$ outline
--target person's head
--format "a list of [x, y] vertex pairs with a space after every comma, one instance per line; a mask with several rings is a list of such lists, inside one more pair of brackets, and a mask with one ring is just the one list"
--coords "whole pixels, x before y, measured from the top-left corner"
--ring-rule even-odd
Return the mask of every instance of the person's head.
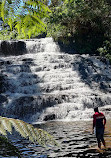
[[96, 107], [95, 109], [94, 107], [94, 112], [99, 112], [98, 107]]

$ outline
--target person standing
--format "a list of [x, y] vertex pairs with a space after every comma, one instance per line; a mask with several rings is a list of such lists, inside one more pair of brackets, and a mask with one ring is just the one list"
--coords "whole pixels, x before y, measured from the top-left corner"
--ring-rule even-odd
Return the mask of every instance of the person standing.
[[93, 131], [94, 133], [94, 129], [95, 127], [96, 136], [98, 144], [98, 146], [101, 150], [101, 141], [103, 143], [104, 147], [106, 146], [105, 143], [104, 137], [104, 133], [106, 121], [106, 119], [103, 113], [99, 112], [98, 107], [96, 107], [95, 109], [94, 107], [94, 112], [95, 112], [93, 116]]

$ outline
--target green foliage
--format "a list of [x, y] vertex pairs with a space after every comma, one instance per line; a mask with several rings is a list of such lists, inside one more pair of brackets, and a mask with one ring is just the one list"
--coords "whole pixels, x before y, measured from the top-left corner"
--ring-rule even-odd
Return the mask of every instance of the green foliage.
[[[56, 24], [56, 27], [61, 25], [60, 36], [62, 36], [62, 40], [63, 38], [63, 37], [69, 41], [72, 39], [72, 46], [73, 44], [76, 46], [76, 50], [80, 53], [94, 53], [98, 47], [100, 47], [105, 39], [109, 36], [110, 28], [110, 18], [111, 12], [110, 14], [111, 6], [104, 0], [65, 0], [63, 4], [62, 4], [57, 7], [53, 8], [50, 18], [49, 25], [53, 25], [52, 29], [54, 30]], [[51, 35], [54, 36], [54, 34], [58, 34], [58, 31], [55, 33]], [[51, 30], [52, 34], [54, 31]]]
[[46, 30], [46, 26], [43, 21], [44, 18], [47, 17], [48, 17], [48, 13], [50, 12], [49, 8], [45, 5], [39, 0], [38, 1], [34, 0], [2, 0], [1, 4], [0, 5], [0, 17], [3, 21], [2, 24], [3, 30], [1, 33], [0, 31], [1, 35], [3, 31], [7, 30], [8, 31], [8, 35], [10, 36], [10, 32], [15, 31], [19, 36], [19, 37], [23, 36], [23, 38], [31, 38], [32, 35], [38, 34], [45, 31]]
[[16, 30], [10, 31], [9, 31], [5, 29], [6, 30], [1, 30], [0, 33], [0, 40], [5, 40], [16, 39], [17, 37], [16, 38], [17, 34], [17, 31]]
[[107, 39], [105, 42], [104, 40], [103, 47], [98, 48], [98, 53], [99, 51], [100, 55], [108, 59], [109, 59], [109, 60], [111, 64], [111, 40], [108, 41]]
[[23, 137], [28, 139], [32, 142], [37, 142], [41, 145], [46, 147], [46, 146], [50, 145], [52, 146], [57, 145], [56, 141], [54, 140], [52, 136], [45, 131], [41, 129], [34, 128], [32, 125], [25, 122], [21, 120], [11, 118], [1, 117], [0, 118], [0, 134], [1, 134], [5, 136], [7, 136], [7, 132], [10, 132], [8, 133], [12, 134], [12, 130], [13, 128]]

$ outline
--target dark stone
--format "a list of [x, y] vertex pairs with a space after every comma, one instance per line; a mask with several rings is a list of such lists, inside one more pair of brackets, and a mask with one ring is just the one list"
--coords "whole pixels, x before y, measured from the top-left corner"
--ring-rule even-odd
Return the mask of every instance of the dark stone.
[[1, 104], [8, 101], [7, 97], [3, 95], [0, 94], [0, 104]]
[[15, 116], [13, 117], [15, 118], [23, 118], [27, 115], [31, 114], [35, 114], [36, 111], [39, 111], [39, 107], [36, 107], [36, 104], [34, 100], [34, 97], [27, 97], [23, 96], [25, 97], [21, 97], [19, 98], [14, 100], [10, 106], [8, 106], [5, 112], [6, 112], [6, 116], [9, 117]]
[[26, 47], [26, 43], [23, 41], [12, 41], [10, 42], [6, 41], [2, 41], [1, 43], [0, 50], [0, 54], [3, 55], [7, 56], [12, 55], [21, 55], [27, 52]]
[[1, 74], [0, 75], [0, 93], [4, 93], [5, 92], [8, 85], [7, 80], [7, 76], [5, 76]]
[[109, 111], [110, 113], [111, 109], [111, 108], [106, 108], [104, 109], [103, 107], [102, 111]]
[[6, 41], [2, 41], [1, 44], [1, 53], [5, 55], [9, 55], [11, 51], [10, 43]]
[[16, 42], [18, 52], [22, 52], [26, 51], [26, 43], [22, 41], [17, 41], [19, 42]]
[[44, 119], [44, 121], [53, 120], [56, 118], [55, 114], [49, 114], [51, 115], [46, 115]]
[[26, 58], [22, 60], [23, 62], [23, 64], [28, 65], [34, 65], [33, 59], [29, 58]]
[[21, 61], [26, 61], [30, 62], [34, 60], [31, 58], [25, 58]]
[[7, 66], [8, 65], [11, 65], [13, 63], [10, 61], [6, 61]]
[[0, 61], [0, 66], [3, 66], [4, 65], [4, 61]]
[[92, 80], [96, 82], [99, 82], [101, 79], [102, 78], [102, 74], [96, 74], [92, 76]]
[[10, 61], [2, 61], [1, 59], [0, 64], [0, 66], [7, 65], [11, 65], [13, 63]]

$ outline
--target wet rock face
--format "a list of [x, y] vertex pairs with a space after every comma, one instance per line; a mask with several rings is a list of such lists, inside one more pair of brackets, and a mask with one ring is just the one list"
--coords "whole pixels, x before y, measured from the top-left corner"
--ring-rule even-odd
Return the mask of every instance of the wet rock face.
[[[67, 54], [59, 51], [58, 46], [51, 38], [47, 38], [43, 39], [26, 40], [25, 42], [19, 41], [20, 42], [14, 41], [10, 42], [4, 41], [1, 44], [1, 49], [5, 55], [12, 55], [14, 56], [0, 57], [0, 91], [3, 95], [7, 97], [8, 101], [2, 103], [3, 110], [0, 110], [0, 115], [5, 116], [17, 118], [26, 120], [27, 117], [30, 122], [30, 117], [32, 121], [38, 121], [58, 119], [70, 119], [68, 120], [77, 119], [88, 119], [92, 117], [93, 107], [98, 106], [102, 107], [107, 105], [111, 105], [111, 94], [110, 96], [111, 88], [111, 65], [105, 64], [99, 59], [95, 56], [72, 54], [74, 55]], [[24, 49], [25, 51], [27, 45], [27, 54], [19, 55], [17, 54], [23, 53]], [[18, 55], [17, 57], [14, 54]]]
[[6, 60], [8, 61], [6, 61], [0, 60], [0, 67], [8, 65], [11, 65], [11, 61]]
[[49, 114], [51, 115], [46, 115], [44, 119], [44, 121], [53, 120], [56, 118], [55, 114]]
[[15, 55], [21, 55], [27, 52], [26, 50], [26, 46], [25, 42], [21, 41], [14, 41], [10, 42], [6, 41], [2, 41], [0, 47], [0, 55], [6, 55], [4, 56]]
[[3, 114], [4, 112], [4, 104], [5, 106], [8, 102], [8, 99], [6, 95], [4, 95], [0, 94], [0, 113]]
[[4, 93], [7, 89], [8, 85], [7, 80], [7, 75], [4, 75], [0, 74], [0, 93]]
[[[44, 108], [45, 110], [45, 108], [54, 106], [58, 101], [59, 100], [55, 100], [54, 96], [46, 96], [48, 97], [42, 96], [24, 96], [17, 98], [13, 99], [13, 100], [7, 107], [6, 105], [6, 109], [4, 108], [5, 110], [0, 111], [0, 115], [4, 115], [10, 117], [25, 119], [25, 117], [29, 117], [38, 112], [41, 113]], [[56, 116], [55, 114], [49, 114], [44, 117], [44, 121], [53, 120], [57, 117]], [[4, 98], [3, 98], [4, 100], [6, 99]]]
[[20, 97], [20, 98], [13, 101], [10, 106], [7, 107], [6, 113], [9, 115], [11, 115], [15, 117], [16, 118], [24, 118], [26, 115], [31, 114], [35, 112], [37, 111], [35, 110], [39, 110], [39, 106], [38, 108], [36, 107], [34, 106], [36, 106], [36, 102], [33, 97]]
[[0, 104], [2, 104], [8, 101], [7, 97], [5, 95], [1, 95], [0, 93]]

